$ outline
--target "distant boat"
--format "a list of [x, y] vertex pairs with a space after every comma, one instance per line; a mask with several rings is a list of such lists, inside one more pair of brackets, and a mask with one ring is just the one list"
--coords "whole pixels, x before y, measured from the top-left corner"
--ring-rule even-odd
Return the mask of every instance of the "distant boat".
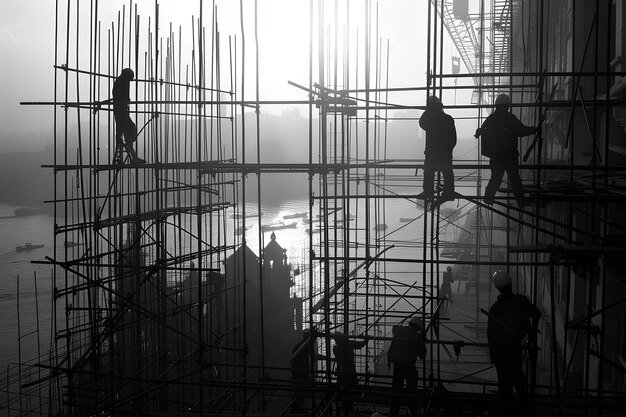
[[303, 213], [298, 213], [285, 215], [284, 214], [283, 219], [292, 219], [301, 218], [305, 218], [309, 215], [308, 214], [307, 212], [301, 212]]
[[401, 222], [410, 222], [416, 219], [414, 218], [408, 218], [402, 217], [398, 220]]
[[387, 229], [388, 227], [387, 225], [383, 223], [384, 224], [378, 224], [373, 228], [378, 231], [383, 231]]
[[[258, 216], [258, 213], [246, 214], [244, 217], [242, 213], [238, 213], [236, 214], [232, 214], [230, 217], [230, 218], [235, 219], [247, 218], [256, 217]], [[263, 214], [261, 211], [261, 215]]]
[[248, 230], [253, 226], [251, 225], [247, 226], [246, 225], [245, 229], [242, 227], [237, 227], [235, 230], [235, 234], [240, 235], [244, 233], [244, 232]]
[[298, 223], [296, 222], [291, 222], [293, 223], [286, 224], [282, 223], [280, 224], [264, 225], [261, 227], [263, 232], [264, 231], [269, 231], [278, 230], [297, 227]]
[[85, 244], [83, 243], [79, 243], [72, 241], [66, 240], [64, 243], [65, 248], [78, 246]]
[[20, 208], [14, 210], [14, 213], [16, 217], [20, 217], [36, 215], [43, 214], [45, 213], [45, 211], [41, 209]]
[[37, 244], [35, 245], [31, 243], [25, 243], [25, 245], [16, 247], [16, 251], [20, 252], [21, 251], [33, 250], [36, 249], [41, 248], [45, 246], [44, 244]]

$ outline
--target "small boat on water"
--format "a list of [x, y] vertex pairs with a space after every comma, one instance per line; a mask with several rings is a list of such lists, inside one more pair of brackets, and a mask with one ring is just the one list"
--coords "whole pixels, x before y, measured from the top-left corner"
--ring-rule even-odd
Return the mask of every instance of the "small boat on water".
[[307, 212], [301, 212], [303, 213], [298, 213], [285, 215], [284, 214], [283, 219], [292, 219], [301, 218], [305, 218], [309, 215], [308, 214]]
[[412, 221], [416, 219], [417, 218], [409, 218], [401, 217], [399, 220], [399, 221], [404, 223]]
[[32, 250], [44, 247], [46, 245], [42, 244], [33, 244], [29, 242], [28, 242], [24, 244], [26, 245], [21, 246], [17, 246], [16, 249], [17, 252], [23, 251]]
[[253, 225], [248, 225], [250, 226], [246, 226], [245, 229], [242, 227], [237, 227], [235, 230], [235, 234], [240, 235], [244, 234], [245, 232], [245, 231], [249, 230], [252, 226]]
[[[238, 213], [230, 215], [231, 220], [232, 219], [236, 219], [249, 218], [257, 217], [258, 215], [258, 213], [254, 212], [256, 213], [246, 213], [245, 217], [242, 213]], [[263, 215], [262, 211], [261, 214], [262, 215]]]
[[388, 227], [387, 225], [383, 223], [384, 224], [378, 224], [373, 228], [378, 231], [383, 231], [387, 229]]
[[14, 213], [16, 217], [21, 217], [37, 215], [41, 214], [45, 214], [45, 211], [41, 209], [25, 208], [19, 208], [14, 210]]
[[68, 240], [67, 239], [64, 243], [64, 246], [67, 248], [71, 247], [80, 246], [84, 244], [85, 243], [80, 243]]
[[294, 222], [286, 224], [282, 223], [277, 224], [263, 225], [262, 227], [262, 231], [271, 231], [284, 229], [291, 228], [296, 228], [298, 224], [297, 222]]

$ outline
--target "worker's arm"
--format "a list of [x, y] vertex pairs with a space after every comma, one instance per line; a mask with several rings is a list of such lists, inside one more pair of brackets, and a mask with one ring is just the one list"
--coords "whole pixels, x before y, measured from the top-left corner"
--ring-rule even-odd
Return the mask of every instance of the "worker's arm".
[[113, 103], [114, 100], [112, 99], [107, 99], [107, 100], [96, 102], [96, 105], [93, 111], [94, 115], [95, 114], [100, 110], [102, 104], [106, 104]]
[[432, 111], [428, 109], [426, 109], [422, 114], [419, 120], [419, 125], [422, 129], [426, 131], [430, 129], [431, 127], [431, 117]]
[[490, 123], [490, 119], [488, 117], [482, 124], [480, 128], [476, 129], [474, 136], [477, 139], [481, 136], [485, 134], [486, 134], [488, 127]]
[[354, 350], [359, 349], [363, 347], [367, 344], [368, 340], [366, 339], [365, 339], [361, 341], [350, 341], [350, 347]]
[[389, 349], [387, 351], [387, 358], [388, 370], [390, 369], [392, 361], [393, 353], [393, 351], [395, 347], [395, 341], [396, 343], [395, 336], [395, 330], [396, 326], [394, 326], [392, 332], [394, 336], [391, 341]]
[[427, 351], [425, 344], [426, 336], [424, 330], [420, 329], [417, 334], [417, 354], [420, 359], [424, 359], [426, 357]]
[[533, 134], [537, 132], [538, 128], [533, 126], [527, 126], [522, 123], [518, 118], [513, 115], [514, 119], [515, 117], [516, 124], [515, 128], [516, 136], [520, 137], [527, 136]]

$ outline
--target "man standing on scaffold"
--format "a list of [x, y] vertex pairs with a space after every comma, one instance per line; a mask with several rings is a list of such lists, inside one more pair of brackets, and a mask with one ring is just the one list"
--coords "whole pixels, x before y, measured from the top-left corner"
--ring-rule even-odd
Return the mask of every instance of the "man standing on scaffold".
[[131, 164], [144, 164], [146, 161], [138, 157], [133, 145], [137, 138], [137, 129], [135, 124], [131, 118], [129, 113], [130, 93], [130, 83], [134, 78], [134, 73], [132, 69], [128, 68], [124, 68], [119, 76], [115, 79], [112, 91], [114, 98], [98, 103], [94, 111], [95, 114], [100, 108], [101, 104], [109, 103], [113, 102], [113, 111], [116, 123], [116, 148], [113, 161], [114, 165], [123, 163], [123, 150], [125, 149], [131, 159]]

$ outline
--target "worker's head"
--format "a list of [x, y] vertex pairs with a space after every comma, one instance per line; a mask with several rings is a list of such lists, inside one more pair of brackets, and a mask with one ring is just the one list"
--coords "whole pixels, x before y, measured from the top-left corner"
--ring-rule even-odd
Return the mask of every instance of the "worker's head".
[[346, 334], [339, 332], [334, 332], [332, 335], [333, 338], [337, 343], [346, 342], [348, 341], [348, 337]]
[[497, 270], [493, 275], [492, 279], [495, 287], [501, 292], [510, 291], [512, 285], [510, 277], [506, 271], [502, 270]]
[[124, 68], [121, 73], [120, 76], [121, 78], [125, 78], [132, 81], [134, 78], [134, 73], [132, 69], [128, 68]]
[[433, 96], [428, 96], [426, 106], [427, 104], [427, 108], [434, 109], [439, 109], [443, 108], [441, 100], [438, 97], [433, 95]]
[[497, 110], [498, 109], [503, 109], [505, 110], [509, 108], [511, 103], [510, 97], [506, 94], [499, 94], [496, 99], [494, 104]]
[[413, 316], [410, 320], [409, 322], [409, 326], [416, 328], [418, 331], [423, 329], [423, 322], [421, 317], [417, 316]]
[[448, 272], [451, 272], [452, 271], [452, 267], [450, 266], [448, 266], [447, 269]]

